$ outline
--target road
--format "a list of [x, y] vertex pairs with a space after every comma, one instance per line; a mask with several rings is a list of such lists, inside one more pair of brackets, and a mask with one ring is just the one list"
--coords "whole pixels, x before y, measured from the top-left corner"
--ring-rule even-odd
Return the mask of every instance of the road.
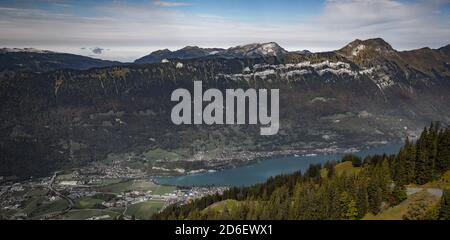
[[424, 190], [425, 190], [430, 194], [434, 196], [441, 197], [443, 194], [443, 190], [438, 188], [424, 188], [412, 187], [408, 187], [407, 190], [407, 194], [410, 195], [420, 192]]
[[58, 171], [53, 174], [53, 175], [48, 186], [48, 189], [54, 193], [54, 194], [67, 201], [68, 202], [68, 206], [65, 210], [58, 213], [50, 213], [40, 217], [46, 219], [47, 219], [56, 217], [66, 213], [73, 209], [74, 205], [75, 205], [73, 200], [70, 198], [61, 193], [53, 187], [57, 176], [60, 172], [61, 171]]

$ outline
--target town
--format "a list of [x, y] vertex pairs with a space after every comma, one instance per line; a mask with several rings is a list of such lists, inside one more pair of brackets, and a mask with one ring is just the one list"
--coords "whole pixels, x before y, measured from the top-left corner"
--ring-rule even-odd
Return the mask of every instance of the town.
[[147, 176], [141, 170], [125, 169], [119, 169], [115, 167], [95, 169], [91, 166], [81, 169], [56, 172], [51, 176], [40, 178], [17, 181], [11, 181], [7, 179], [1, 179], [0, 192], [0, 219], [46, 219], [99, 220], [118, 219], [125, 220], [150, 219], [152, 215], [172, 204], [185, 204], [202, 197], [210, 195], [223, 193], [228, 187], [180, 187], [158, 185], [152, 178]]

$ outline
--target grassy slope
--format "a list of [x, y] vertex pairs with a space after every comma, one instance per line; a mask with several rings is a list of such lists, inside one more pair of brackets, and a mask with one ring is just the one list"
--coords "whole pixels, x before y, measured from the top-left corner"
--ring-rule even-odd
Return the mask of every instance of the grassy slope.
[[415, 203], [422, 202], [426, 204], [426, 205], [430, 207], [434, 206], [439, 203], [440, 199], [439, 197], [429, 194], [426, 190], [421, 192], [417, 193], [411, 195], [404, 201], [398, 205], [383, 211], [376, 215], [369, 213], [362, 220], [403, 220], [403, 216], [408, 212], [410, 206]]
[[[343, 174], [347, 174], [348, 175], [353, 174], [357, 174], [362, 169], [359, 167], [353, 167], [352, 163], [349, 161], [347, 161], [342, 163], [336, 164], [335, 169], [337, 175], [339, 176]], [[322, 168], [321, 171], [321, 177], [323, 178], [327, 178], [328, 170], [324, 168]]]
[[367, 214], [363, 219], [368, 220], [399, 220], [403, 219], [403, 216], [408, 212], [408, 208], [411, 204], [416, 203], [420, 201], [425, 202], [429, 206], [437, 204], [440, 200], [440, 198], [432, 195], [426, 192], [426, 189], [433, 188], [446, 189], [450, 189], [450, 169], [438, 180], [433, 181], [422, 185], [409, 185], [409, 187], [422, 188], [424, 189], [424, 191], [408, 196], [408, 199], [396, 206], [383, 211], [376, 215], [371, 214]]
[[226, 200], [215, 203], [202, 210], [202, 214], [215, 213], [221, 213], [226, 210], [227, 210], [230, 212], [237, 208], [238, 207], [243, 203], [241, 202], [236, 200], [228, 199], [230, 200]]
[[353, 167], [352, 162], [348, 161], [345, 162], [341, 163], [340, 163], [335, 166], [336, 172], [336, 174], [340, 176], [340, 175], [345, 174], [349, 175], [351, 174], [355, 174], [359, 173], [360, 169], [359, 167]]

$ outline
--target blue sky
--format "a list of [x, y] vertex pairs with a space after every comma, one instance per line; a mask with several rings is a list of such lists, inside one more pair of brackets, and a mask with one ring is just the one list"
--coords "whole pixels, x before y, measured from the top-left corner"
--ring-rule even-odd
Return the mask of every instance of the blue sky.
[[198, 45], [204, 47], [221, 47], [225, 48], [246, 43], [274, 41], [289, 50], [308, 49], [312, 51], [323, 51], [336, 49], [357, 38], [362, 39], [376, 37], [382, 37], [396, 48], [401, 50], [428, 46], [436, 48], [450, 43], [450, 0], [295, 0], [280, 0], [276, 1], [264, 0], [225, 0], [221, 1], [199, 0], [117, 0], [113, 1], [63, 0], [1, 0], [0, 5], [0, 47], [32, 47], [79, 54], [106, 59], [129, 61], [161, 48], [177, 49], [189, 45]]
[[251, 1], [234, 0], [220, 1], [194, 0], [189, 2], [193, 4], [185, 9], [201, 14], [206, 12], [211, 14], [237, 18], [250, 21], [265, 21], [276, 22], [291, 21], [296, 19], [314, 15], [316, 13], [320, 10], [324, 3], [322, 0], [309, 0], [299, 1], [285, 0], [275, 1], [271, 0]]
[[[258, 17], [265, 15], [270, 15], [274, 17], [285, 17], [290, 14], [294, 14], [298, 15], [307, 14], [320, 10], [325, 1], [319, 0], [305, 0], [301, 1], [297, 0], [249, 0], [245, 1], [239, 0], [224, 0], [220, 1], [202, 0], [165, 1], [133, 0], [127, 1], [115, 1], [117, 4], [123, 4], [139, 6], [148, 5], [153, 5], [160, 6], [164, 8], [169, 8], [188, 11], [201, 14], [205, 13], [221, 15], [246, 17], [247, 15]], [[93, 1], [85, 0], [70, 1], [58, 0], [53, 1], [51, 0], [32, 1], [20, 0], [3, 0], [0, 4], [4, 7], [19, 7], [26, 8], [33, 7], [56, 12], [68, 10], [73, 13], [83, 15], [88, 11], [94, 15], [95, 6], [107, 5], [114, 1], [102, 0]]]
[[[163, 9], [168, 9], [180, 11], [184, 11], [197, 14], [207, 14], [234, 18], [246, 21], [271, 21], [282, 22], [291, 21], [303, 17], [312, 16], [319, 11], [326, 1], [320, 0], [257, 0], [224, 0], [220, 1], [202, 0], [170, 1], [131, 0], [127, 1], [115, 1], [119, 5], [124, 5], [145, 6], [152, 5], [161, 7]], [[83, 16], [99, 16], [103, 13], [97, 10], [96, 7], [110, 4], [114, 1], [103, 0], [98, 1], [80, 0], [76, 1], [62, 0], [35, 1], [29, 0], [3, 0], [1, 6], [6, 7], [35, 8], [55, 13], [68, 13]]]

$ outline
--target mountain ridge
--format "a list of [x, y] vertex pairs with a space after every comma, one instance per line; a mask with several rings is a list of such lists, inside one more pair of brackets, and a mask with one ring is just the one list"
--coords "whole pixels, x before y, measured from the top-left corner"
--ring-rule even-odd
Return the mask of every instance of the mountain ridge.
[[103, 60], [80, 55], [66, 53], [62, 53], [46, 50], [31, 48], [2, 48], [0, 51], [0, 72], [33, 72], [40, 73], [57, 70], [66, 69], [86, 70], [91, 68], [100, 67], [105, 67], [121, 65], [124, 63], [116, 61]]
[[204, 57], [208, 55], [217, 51], [222, 51], [225, 49], [215, 48], [201, 48], [197, 46], [187, 46], [175, 51], [171, 51], [168, 49], [158, 50], [153, 52], [148, 55], [142, 57], [135, 60], [134, 63], [139, 64], [152, 63], [156, 63], [160, 62], [165, 59], [170, 59], [174, 58], [183, 59], [192, 59]]
[[[167, 49], [154, 51], [150, 54], [134, 61], [139, 64], [152, 63], [158, 63], [166, 59], [171, 59], [186, 60], [200, 58], [243, 58], [248, 57], [255, 58], [274, 57], [280, 61], [291, 55], [307, 55], [314, 54], [323, 55], [329, 53], [333, 53], [360, 64], [364, 64], [370, 61], [375, 61], [381, 57], [394, 57], [398, 54], [413, 52], [421, 49], [416, 49], [399, 51], [395, 49], [387, 42], [381, 38], [373, 38], [364, 40], [356, 39], [343, 47], [334, 51], [322, 52], [312, 52], [308, 50], [288, 51], [283, 48], [275, 42], [259, 43], [251, 43], [228, 48], [229, 49], [213, 48], [201, 48], [197, 46], [188, 46], [173, 52]], [[443, 54], [450, 55], [450, 44], [436, 49], [425, 47], [422, 49], [428, 49], [442, 52]], [[186, 49], [196, 49], [196, 55], [190, 55], [185, 53]], [[265, 47], [269, 51], [263, 51]]]
[[[203, 48], [196, 46], [187, 46], [172, 52], [168, 48], [155, 51], [134, 61], [135, 64], [155, 63], [159, 63], [164, 60], [175, 59], [182, 60], [210, 58], [274, 58], [281, 62], [288, 58], [293, 58], [289, 55], [315, 55], [336, 54], [352, 61], [358, 64], [364, 64], [370, 62], [374, 62], [381, 57], [395, 57], [395, 55], [407, 55], [414, 51], [437, 51], [446, 56], [450, 56], [450, 44], [434, 49], [427, 47], [416, 49], [399, 51], [394, 49], [391, 45], [381, 38], [374, 38], [364, 40], [356, 39], [343, 47], [337, 50], [326, 52], [312, 52], [308, 50], [288, 51], [283, 48], [275, 42], [244, 44], [226, 49], [218, 48]], [[80, 55], [56, 52], [32, 48], [0, 48], [0, 55], [1, 60], [0, 71], [7, 70], [19, 70], [26, 71], [43, 72], [62, 69], [73, 69], [84, 70], [95, 67], [105, 67], [131, 63], [123, 63], [116, 61], [109, 61]]]

